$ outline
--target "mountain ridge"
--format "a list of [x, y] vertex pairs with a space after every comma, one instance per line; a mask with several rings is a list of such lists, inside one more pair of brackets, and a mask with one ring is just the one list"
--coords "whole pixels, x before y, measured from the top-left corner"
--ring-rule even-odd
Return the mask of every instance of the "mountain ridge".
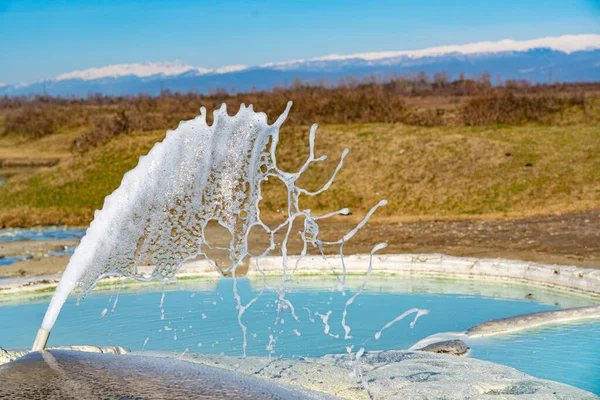
[[218, 88], [240, 91], [271, 89], [276, 86], [285, 86], [298, 78], [303, 81], [323, 79], [335, 81], [352, 75], [358, 79], [371, 75], [382, 75], [424, 72], [428, 74], [445, 71], [453, 78], [461, 72], [470, 75], [487, 72], [494, 76], [500, 75], [504, 79], [527, 79], [534, 83], [557, 81], [571, 82], [600, 80], [600, 34], [585, 34], [542, 38], [525, 41], [503, 40], [495, 42], [482, 42], [460, 45], [441, 46], [417, 50], [359, 53], [348, 55], [331, 55], [304, 60], [300, 59], [283, 62], [267, 63], [255, 66], [233, 65], [211, 69], [184, 64], [178, 61], [154, 63], [121, 64], [75, 71], [59, 75], [54, 79], [24, 84], [0, 86], [0, 95], [22, 95], [45, 94], [60, 96], [85, 96], [96, 93], [111, 95], [159, 94], [163, 90], [182, 92], [195, 91], [208, 94]]

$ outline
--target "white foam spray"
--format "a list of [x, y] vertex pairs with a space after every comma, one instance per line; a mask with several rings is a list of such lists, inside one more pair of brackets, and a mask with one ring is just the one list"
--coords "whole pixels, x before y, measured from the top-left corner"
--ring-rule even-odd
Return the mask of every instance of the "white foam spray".
[[[167, 132], [166, 139], [155, 145], [146, 156], [141, 157], [137, 166], [123, 177], [120, 187], [105, 199], [103, 209], [95, 212], [94, 219], [71, 258], [48, 308], [41, 327], [50, 331], [65, 300], [77, 285], [85, 296], [100, 279], [109, 276], [122, 276], [143, 280], [173, 277], [183, 263], [198, 256], [206, 256], [205, 251], [210, 247], [203, 233], [209, 222], [214, 221], [228, 230], [232, 237], [229, 249], [230, 269], [239, 265], [247, 254], [247, 236], [253, 226], [265, 226], [259, 219], [260, 183], [269, 175], [282, 175], [275, 165], [274, 152], [281, 126], [291, 106], [290, 102], [285, 111], [273, 125], [268, 124], [266, 115], [243, 105], [235, 116], [228, 116], [225, 105], [214, 112], [214, 123], [209, 126], [206, 121], [206, 110], [201, 108], [201, 115], [192, 120], [181, 122], [176, 130]], [[138, 267], [148, 260], [155, 266], [150, 277], [137, 272]], [[271, 140], [271, 152], [267, 147]]]
[[[278, 292], [278, 312], [290, 313], [295, 322], [300, 320], [292, 303], [285, 298], [285, 284], [291, 280], [300, 260], [308, 255], [309, 245], [323, 255], [323, 245], [339, 245], [342, 257], [343, 245], [354, 236], [378, 208], [388, 203], [383, 199], [369, 211], [361, 222], [337, 241], [322, 241], [319, 237], [319, 220], [350, 213], [347, 208], [320, 216], [312, 215], [311, 210], [299, 208], [300, 195], [315, 196], [330, 188], [349, 151], [345, 148], [335, 171], [319, 190], [310, 191], [295, 185], [311, 164], [327, 159], [315, 156], [316, 124], [311, 127], [309, 137], [309, 157], [297, 172], [282, 171], [277, 164], [276, 151], [279, 140], [279, 129], [286, 118], [291, 106], [290, 102], [275, 123], [269, 126], [266, 114], [254, 112], [252, 106], [242, 106], [236, 115], [228, 116], [225, 104], [214, 112], [214, 124], [207, 125], [206, 110], [202, 107], [199, 116], [192, 120], [181, 122], [176, 130], [167, 132], [166, 138], [151, 149], [147, 156], [141, 157], [137, 166], [125, 174], [119, 188], [106, 198], [102, 210], [95, 212], [94, 219], [70, 260], [48, 308], [41, 327], [50, 332], [67, 297], [78, 285], [81, 289], [80, 297], [87, 295], [102, 278], [113, 276], [147, 281], [154, 279], [171, 280], [185, 261], [203, 257], [217, 267], [206, 253], [211, 247], [205, 235], [207, 224], [216, 222], [230, 233], [231, 239], [228, 247], [219, 249], [229, 252], [230, 264], [221, 270], [231, 272], [234, 279], [233, 289], [238, 311], [238, 321], [243, 333], [243, 350], [245, 355], [247, 343], [243, 314], [266, 289]], [[260, 259], [279, 246], [283, 258], [280, 284], [276, 287], [269, 286], [263, 273], [264, 290], [244, 305], [238, 292], [235, 276], [236, 269], [249, 255], [248, 237], [253, 227], [262, 228], [270, 237], [270, 244], [258, 257], [257, 268], [261, 274]], [[261, 183], [270, 178], [278, 179], [286, 186], [288, 194], [287, 220], [271, 230], [260, 218]], [[294, 226], [299, 220], [303, 226], [299, 233], [304, 243], [299, 259], [293, 269], [288, 270], [288, 255], [287, 244]], [[142, 273], [137, 269], [148, 262], [153, 266], [151, 274]], [[343, 290], [346, 270], [338, 284], [338, 290]], [[275, 243], [275, 235], [283, 233], [282, 243]], [[164, 293], [161, 302], [161, 319], [164, 319]], [[269, 346], [274, 346], [277, 338], [273, 338]], [[324, 318], [326, 332], [330, 326]], [[346, 336], [350, 332], [344, 321]], [[378, 244], [373, 251], [384, 247]], [[356, 294], [346, 305], [350, 305]]]
[[374, 337], [377, 341], [381, 336], [382, 332], [386, 329], [390, 327], [397, 322], [401, 320], [407, 316], [414, 313], [416, 314], [414, 320], [410, 323], [410, 327], [413, 328], [417, 321], [420, 316], [429, 314], [429, 310], [413, 308], [413, 309], [408, 310], [403, 313], [391, 321], [385, 324], [383, 328], [374, 335]]

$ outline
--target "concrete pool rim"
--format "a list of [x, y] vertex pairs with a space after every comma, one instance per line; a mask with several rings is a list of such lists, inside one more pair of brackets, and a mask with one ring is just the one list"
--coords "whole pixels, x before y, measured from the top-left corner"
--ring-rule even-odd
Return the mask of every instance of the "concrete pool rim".
[[[519, 260], [458, 257], [439, 254], [384, 254], [373, 256], [372, 275], [421, 277], [515, 283], [546, 288], [600, 299], [600, 269], [584, 268], [567, 265], [544, 264]], [[0, 296], [20, 294], [46, 294], [54, 289], [60, 279], [60, 274], [53, 275], [0, 278]], [[325, 259], [319, 256], [306, 256], [300, 261], [296, 276], [317, 276], [327, 274], [342, 274], [342, 264], [339, 256], [329, 256]], [[259, 257], [250, 257], [247, 277], [251, 279], [261, 279], [263, 275], [267, 277], [281, 274], [282, 257], [276, 256]], [[201, 260], [186, 263], [180, 269], [177, 275], [177, 279], [215, 279], [223, 276], [209, 262]], [[365, 275], [369, 262], [369, 254], [344, 256], [344, 264], [348, 276]], [[99, 285], [112, 286], [116, 278], [105, 278]], [[288, 256], [289, 265], [295, 265], [299, 256]], [[139, 268], [142, 273], [151, 273], [152, 266]], [[127, 283], [133, 285], [138, 282], [131, 281]]]
[[[372, 274], [402, 276], [450, 278], [456, 279], [512, 282], [555, 289], [561, 291], [582, 294], [594, 297], [600, 297], [600, 269], [586, 268], [566, 265], [544, 264], [525, 261], [496, 258], [492, 259], [486, 258], [459, 257], [431, 253], [433, 254], [385, 254], [373, 256]], [[340, 256], [329, 256], [325, 259], [317, 256], [307, 256], [300, 261], [299, 274], [306, 275], [317, 275], [332, 272], [333, 267], [338, 274], [342, 271]], [[282, 257], [269, 256], [261, 258], [251, 258], [248, 276], [261, 276], [261, 270], [266, 276], [281, 273]], [[370, 255], [366, 254], [344, 256], [344, 263], [347, 274], [365, 274], [369, 261]], [[294, 266], [299, 256], [288, 256], [288, 262]]]

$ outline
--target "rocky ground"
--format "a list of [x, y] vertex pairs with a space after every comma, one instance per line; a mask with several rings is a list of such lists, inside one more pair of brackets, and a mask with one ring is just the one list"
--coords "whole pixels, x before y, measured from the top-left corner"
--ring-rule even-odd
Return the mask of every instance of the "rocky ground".
[[[582, 212], [537, 216], [520, 219], [485, 221], [468, 220], [452, 221], [442, 220], [388, 223], [378, 223], [367, 225], [345, 249], [347, 254], [368, 252], [373, 244], [386, 240], [390, 246], [384, 252], [393, 253], [439, 253], [456, 256], [515, 259], [550, 264], [562, 264], [590, 268], [600, 268], [600, 209]], [[327, 232], [349, 228], [351, 224], [339, 223], [333, 229], [326, 227]]]
[[[344, 247], [344, 254], [368, 253], [374, 244], [385, 241], [390, 245], [382, 253], [439, 253], [456, 256], [517, 259], [548, 264], [573, 265], [588, 268], [600, 268], [600, 209], [573, 213], [547, 215], [516, 219], [483, 221], [473, 220], [441, 220], [398, 222], [377, 220], [366, 225]], [[0, 276], [50, 275], [62, 272], [70, 256], [46, 257], [46, 253], [78, 244], [73, 240], [63, 241], [28, 241], [0, 243], [0, 256], [33, 255], [31, 259], [20, 261], [9, 266], [0, 267]], [[357, 222], [352, 216], [323, 222], [320, 234], [322, 239], [338, 239], [346, 232], [352, 229]], [[228, 238], [224, 231], [216, 227], [211, 227], [207, 235], [214, 244], [227, 244]], [[251, 237], [251, 249], [263, 249], [269, 244], [265, 236], [255, 235]], [[301, 248], [301, 242], [297, 239], [291, 241], [288, 247], [292, 254], [297, 254]], [[226, 254], [212, 254], [216, 260], [227, 260]], [[325, 251], [332, 254], [338, 254], [337, 248], [326, 247]], [[269, 224], [274, 225], [279, 221], [272, 219]]]
[[238, 372], [302, 386], [309, 389], [336, 395], [348, 399], [413, 399], [417, 400], [452, 399], [569, 399], [598, 399], [593, 394], [565, 385], [532, 377], [509, 367], [470, 358], [459, 357], [452, 355], [391, 350], [385, 351], [366, 352], [358, 358], [357, 353], [325, 356], [320, 358], [296, 361], [280, 359], [269, 360], [250, 357], [245, 359], [230, 357], [203, 355], [188, 355], [187, 360], [234, 370]]
[[[529, 376], [512, 368], [488, 362], [445, 354], [435, 354], [416, 351], [380, 351], [333, 355], [312, 359], [293, 360], [252, 357], [245, 358], [195, 354], [178, 355], [164, 352], [133, 353], [117, 356], [121, 349], [111, 349], [110, 354], [86, 357], [84, 353], [70, 352], [46, 353], [43, 358], [23, 360], [30, 363], [26, 368], [20, 368], [20, 363], [8, 364], [0, 368], [0, 378], [8, 379], [0, 388], [0, 394], [22, 395], [26, 386], [33, 393], [48, 393], [61, 391], [50, 382], [40, 382], [36, 373], [53, 374], [65, 383], [73, 383], [76, 377], [79, 393], [85, 393], [80, 388], [101, 390], [102, 381], [94, 377], [97, 362], [111, 361], [112, 366], [106, 370], [107, 375], [118, 373], [120, 386], [132, 392], [149, 394], [148, 390], [156, 390], [157, 398], [163, 398], [166, 388], [156, 384], [151, 375], [158, 373], [155, 366], [160, 364], [162, 372], [154, 378], [160, 380], [167, 374], [177, 385], [168, 390], [184, 390], [198, 386], [218, 382], [219, 374], [234, 374], [241, 383], [263, 378], [275, 389], [284, 385], [305, 389], [345, 399], [491, 399], [511, 399], [556, 400], [599, 399], [595, 395], [570, 386]], [[109, 398], [116, 393], [113, 385], [102, 392]], [[193, 368], [188, 362], [220, 369]], [[218, 387], [222, 389], [232, 385], [229, 379]], [[118, 363], [129, 366], [127, 370], [118, 371]], [[242, 396], [244, 388], [237, 386], [238, 395]], [[122, 384], [124, 382], [137, 382], [135, 386]], [[91, 348], [95, 352], [104, 352], [102, 348]], [[17, 377], [19, 381], [17, 385], [10, 377]], [[171, 367], [171, 371], [164, 372], [164, 366]], [[226, 398], [216, 396], [200, 398]], [[205, 374], [204, 380], [199, 375]]]

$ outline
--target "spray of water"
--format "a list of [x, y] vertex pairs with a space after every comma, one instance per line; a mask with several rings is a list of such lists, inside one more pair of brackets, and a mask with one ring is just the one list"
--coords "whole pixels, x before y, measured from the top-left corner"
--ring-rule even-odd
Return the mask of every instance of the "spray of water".
[[[205, 235], [208, 224], [216, 222], [230, 233], [229, 247], [215, 247], [228, 253], [230, 264], [222, 270], [231, 272], [234, 279], [234, 296], [237, 302], [239, 324], [244, 334], [243, 353], [246, 349], [246, 327], [243, 322], [243, 314], [256, 300], [258, 296], [243, 304], [235, 284], [236, 270], [250, 256], [248, 240], [252, 228], [262, 229], [270, 236], [270, 245], [258, 256], [257, 269], [265, 276], [260, 267], [260, 258], [266, 256], [277, 247], [275, 235], [284, 235], [279, 245], [282, 256], [281, 280], [278, 287], [270, 287], [264, 278], [265, 288], [274, 290], [279, 294], [278, 308], [298, 320], [293, 304], [285, 298], [285, 284], [292, 278], [300, 260], [313, 248], [323, 255], [323, 245], [339, 245], [343, 265], [343, 245], [354, 236], [378, 208], [386, 204], [385, 199], [375, 205], [360, 223], [336, 241], [322, 241], [319, 237], [319, 221], [338, 215], [349, 214], [348, 208], [320, 216], [312, 215], [311, 210], [299, 208], [299, 196], [316, 196], [330, 188], [349, 150], [345, 149], [331, 178], [319, 190], [310, 191], [298, 186], [297, 181], [310, 165], [327, 159], [315, 156], [316, 123], [310, 128], [308, 158], [297, 172], [285, 172], [277, 166], [276, 150], [279, 140], [279, 129], [286, 118], [291, 106], [290, 102], [275, 123], [269, 126], [266, 114], [254, 112], [252, 106], [242, 106], [236, 115], [228, 116], [225, 104], [214, 112], [214, 124], [207, 125], [205, 108], [194, 120], [181, 122], [176, 130], [167, 132], [166, 138], [151, 149], [147, 156], [140, 158], [138, 165], [124, 176], [119, 188], [106, 198], [102, 210], [95, 212], [94, 219], [69, 262], [43, 320], [42, 329], [50, 331], [67, 297], [78, 285], [81, 289], [80, 296], [88, 294], [102, 278], [112, 276], [140, 280], [173, 279], [183, 263], [201, 256], [217, 267], [206, 253], [213, 249]], [[270, 228], [260, 219], [261, 183], [269, 178], [281, 180], [288, 191], [287, 220], [274, 228]], [[299, 233], [304, 245], [295, 267], [289, 270], [287, 245], [295, 225], [303, 224]], [[344, 310], [343, 325], [348, 339], [350, 330], [345, 321], [347, 310], [359, 293], [348, 301]], [[140, 273], [139, 267], [148, 263], [154, 266], [151, 274]], [[345, 268], [342, 278], [338, 278], [338, 289], [342, 291], [345, 281]], [[367, 282], [371, 269], [371, 264], [361, 290]], [[373, 252], [386, 246], [380, 243]]]

